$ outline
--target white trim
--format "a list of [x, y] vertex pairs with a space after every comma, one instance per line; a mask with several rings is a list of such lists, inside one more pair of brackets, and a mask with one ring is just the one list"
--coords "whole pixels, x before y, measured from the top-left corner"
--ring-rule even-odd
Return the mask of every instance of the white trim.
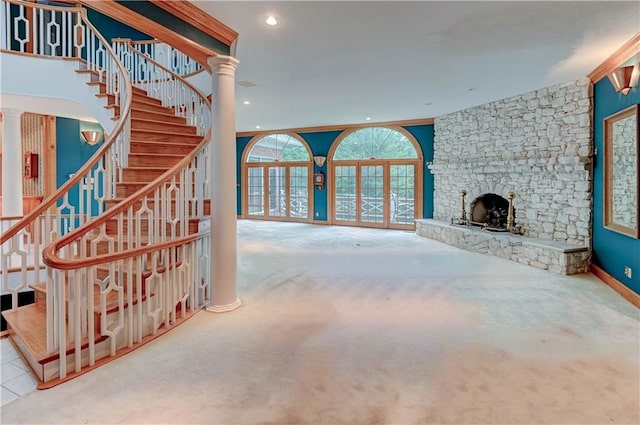
[[232, 311], [241, 306], [242, 304], [240, 299], [239, 298], [234, 301], [234, 302], [230, 304], [213, 306], [207, 306], [206, 311], [214, 313], [222, 313]]

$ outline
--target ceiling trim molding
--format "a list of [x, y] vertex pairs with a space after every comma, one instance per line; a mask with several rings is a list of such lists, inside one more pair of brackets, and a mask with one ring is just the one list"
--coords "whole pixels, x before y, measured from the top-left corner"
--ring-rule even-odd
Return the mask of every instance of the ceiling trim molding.
[[145, 33], [175, 47], [194, 59], [206, 69], [210, 71], [207, 61], [207, 57], [217, 56], [216, 52], [193, 41], [134, 11], [112, 0], [78, 0], [79, 3], [121, 22], [123, 22], [135, 29]]
[[237, 132], [235, 137], [242, 137], [264, 135], [276, 133], [309, 133], [331, 131], [342, 131], [350, 129], [355, 129], [386, 126], [400, 126], [400, 127], [416, 125], [430, 125], [434, 124], [434, 118], [424, 118], [420, 119], [406, 120], [358, 124], [350, 124], [326, 126], [303, 127], [286, 129], [266, 130]]
[[238, 37], [238, 33], [218, 20], [212, 17], [188, 1], [180, 0], [174, 0], [170, 1], [162, 0], [148, 0], [153, 4], [172, 14], [178, 18], [192, 25], [216, 39], [221, 41], [230, 46]]
[[640, 31], [637, 34], [624, 44], [589, 74], [587, 76], [591, 81], [594, 84], [606, 76], [632, 57], [640, 52]]

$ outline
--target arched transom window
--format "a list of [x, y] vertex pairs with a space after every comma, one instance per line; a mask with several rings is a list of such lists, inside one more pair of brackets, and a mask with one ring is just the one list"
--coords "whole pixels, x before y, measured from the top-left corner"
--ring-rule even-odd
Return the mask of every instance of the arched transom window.
[[247, 162], [268, 162], [291, 161], [310, 161], [310, 156], [308, 151], [301, 141], [290, 135], [284, 134], [270, 134], [259, 139], [252, 147], [247, 156]]
[[353, 160], [376, 159], [418, 159], [418, 154], [412, 142], [405, 135], [398, 131], [390, 128], [378, 127], [372, 127], [358, 130], [350, 134], [343, 139], [335, 150], [333, 160]]

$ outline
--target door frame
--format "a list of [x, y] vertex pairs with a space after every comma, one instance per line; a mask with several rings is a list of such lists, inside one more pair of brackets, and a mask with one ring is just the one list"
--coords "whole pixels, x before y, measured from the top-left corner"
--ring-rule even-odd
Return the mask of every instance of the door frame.
[[[313, 188], [312, 184], [313, 174], [313, 167], [311, 162], [303, 161], [272, 161], [270, 162], [247, 162], [243, 163], [242, 172], [242, 208], [242, 213], [241, 218], [272, 221], [313, 222]], [[263, 194], [263, 201], [265, 208], [264, 214], [260, 216], [249, 214], [249, 168], [263, 168], [263, 188], [268, 189], [269, 185], [269, 167], [285, 168], [285, 180], [287, 189], [285, 194], [287, 207], [285, 216], [272, 216], [268, 215], [267, 210], [269, 204], [268, 200], [269, 194], [266, 189]], [[307, 218], [296, 218], [290, 217], [290, 167], [306, 167], [308, 171], [307, 180], [308, 206], [307, 205], [308, 214]]]
[[[390, 187], [392, 165], [410, 165], [414, 166], [414, 217], [418, 220], [422, 215], [422, 180], [419, 176], [422, 162], [421, 160], [411, 159], [372, 159], [368, 160], [333, 160], [329, 166], [328, 189], [328, 217], [330, 225], [338, 225], [362, 227], [415, 230], [415, 224], [392, 223], [391, 218]], [[366, 166], [378, 166], [383, 165], [383, 223], [361, 221], [361, 167]], [[342, 166], [355, 166], [356, 170], [356, 221], [347, 221], [337, 220], [334, 215], [336, 198], [336, 168]]]
[[[335, 165], [346, 165], [350, 163], [368, 163], [373, 164], [379, 162], [383, 162], [390, 171], [390, 165], [415, 164], [414, 181], [414, 189], [415, 193], [414, 202], [414, 215], [415, 219], [420, 219], [423, 215], [423, 203], [424, 169], [425, 167], [424, 158], [421, 146], [413, 135], [403, 127], [395, 125], [371, 125], [371, 126], [351, 128], [342, 132], [333, 142], [327, 156], [327, 222], [332, 225], [343, 225], [363, 227], [381, 227], [375, 226], [363, 225], [351, 222], [342, 222], [334, 220], [335, 202]], [[364, 159], [342, 160], [334, 160], [335, 152], [344, 139], [353, 133], [368, 127], [379, 127], [394, 130], [404, 135], [413, 146], [417, 154], [417, 158], [398, 158], [380, 159], [376, 158]], [[415, 230], [415, 222], [412, 224], [397, 224], [387, 223], [386, 228], [396, 229]], [[386, 179], [390, 179], [390, 173], [386, 173]], [[385, 201], [385, 208], [389, 208], [389, 203]], [[389, 188], [389, 181], [387, 180], [385, 187]], [[357, 181], [358, 189], [359, 194], [359, 181]], [[384, 196], [389, 196], [386, 192]], [[389, 217], [390, 213], [385, 216]]]

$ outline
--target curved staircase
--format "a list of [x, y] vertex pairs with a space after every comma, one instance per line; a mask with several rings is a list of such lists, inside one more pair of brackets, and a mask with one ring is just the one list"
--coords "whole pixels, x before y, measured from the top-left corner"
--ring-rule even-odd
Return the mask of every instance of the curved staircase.
[[[82, 8], [63, 8], [3, 0], [2, 7], [13, 18], [32, 15], [67, 16], [85, 34], [67, 41], [77, 52], [80, 73], [88, 75], [88, 84], [96, 88], [96, 96], [104, 98], [117, 124], [100, 149], [75, 176], [35, 210], [2, 234], [2, 258], [21, 258], [20, 270], [26, 270], [28, 256], [37, 268], [43, 262], [47, 272], [46, 282], [27, 282], [25, 277], [13, 294], [29, 285], [35, 292], [35, 303], [3, 312], [11, 338], [40, 381], [39, 388], [46, 388], [83, 373], [142, 345], [187, 319], [206, 304], [209, 296], [207, 249], [208, 231], [199, 232], [200, 221], [210, 214], [206, 165], [210, 132], [210, 101], [181, 77], [134, 48], [134, 43], [126, 40], [114, 40], [112, 49], [87, 20]], [[89, 37], [94, 37], [99, 50], [109, 53], [114, 64], [83, 51]], [[78, 202], [70, 202], [72, 188], [78, 188]], [[7, 52], [14, 43], [3, 43], [3, 55]], [[131, 69], [125, 69], [123, 63], [129, 63]]]

